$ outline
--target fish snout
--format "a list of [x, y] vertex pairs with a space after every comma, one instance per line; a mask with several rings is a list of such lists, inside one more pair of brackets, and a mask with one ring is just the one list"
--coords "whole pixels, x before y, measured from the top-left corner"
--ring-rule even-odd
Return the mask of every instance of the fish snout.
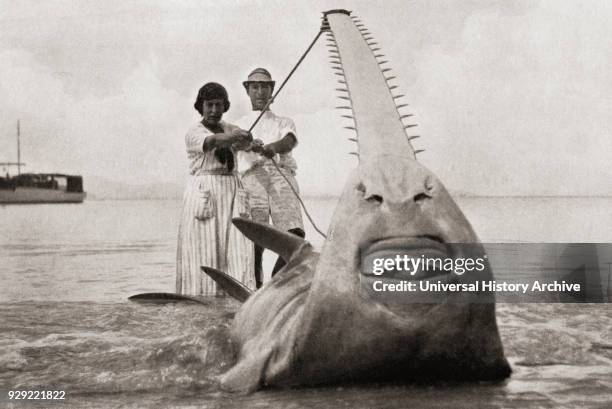
[[389, 210], [403, 209], [417, 205], [422, 205], [435, 198], [444, 188], [435, 175], [417, 162], [404, 160], [394, 162], [392, 157], [385, 157], [385, 166], [381, 166], [381, 157], [372, 164], [365, 165], [362, 180], [364, 188], [364, 198], [369, 201], [374, 202], [385, 207]]

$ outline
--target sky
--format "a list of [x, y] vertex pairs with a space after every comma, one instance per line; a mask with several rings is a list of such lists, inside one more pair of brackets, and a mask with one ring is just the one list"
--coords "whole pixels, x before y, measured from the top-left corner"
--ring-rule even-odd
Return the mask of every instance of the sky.
[[[418, 157], [449, 189], [483, 195], [612, 195], [612, 46], [612, 1], [415, 0], [387, 1], [127, 1], [0, 1], [0, 161], [16, 161], [15, 132], [17, 118], [21, 120], [23, 161], [27, 171], [53, 171], [82, 174], [86, 178], [95, 176], [131, 184], [184, 183], [188, 171], [183, 135], [200, 118], [192, 106], [198, 89], [207, 81], [219, 82], [227, 87], [232, 106], [224, 118], [230, 122], [250, 111], [250, 104], [241, 83], [254, 67], [266, 67], [280, 84], [319, 30], [321, 11], [344, 7], [360, 17], [381, 47], [419, 127], [416, 148], [427, 150]], [[349, 172], [357, 166], [347, 129], [337, 110], [336, 85], [322, 39], [315, 46], [271, 107], [276, 113], [294, 118], [300, 143], [295, 151], [300, 187], [305, 194], [339, 194]]]

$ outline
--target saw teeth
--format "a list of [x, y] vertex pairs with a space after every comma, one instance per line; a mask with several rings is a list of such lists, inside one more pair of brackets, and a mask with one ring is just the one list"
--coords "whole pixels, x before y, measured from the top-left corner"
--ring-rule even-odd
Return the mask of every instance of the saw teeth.
[[[379, 92], [384, 92], [384, 85], [388, 87], [389, 95], [385, 98], [391, 97], [394, 104], [390, 106], [384, 105], [386, 113], [389, 108], [397, 111], [395, 118], [399, 118], [401, 126], [405, 129], [416, 127], [419, 124], [404, 124], [404, 119], [412, 117], [412, 114], [408, 114], [402, 115], [401, 109], [410, 106], [399, 99], [406, 96], [392, 91], [399, 87], [391, 82], [397, 77], [391, 73], [392, 68], [388, 66], [389, 62], [386, 57], [382, 52], [378, 42], [374, 38], [373, 34], [357, 16], [349, 15], [356, 29], [345, 32], [346, 26], [343, 25], [338, 27], [342, 33], [353, 36], [353, 40], [357, 41], [361, 38], [369, 48], [375, 60], [376, 65], [372, 65], [371, 59], [362, 62], [369, 70], [378, 68], [387, 84], [381, 82], [380, 77], [376, 78], [377, 84], [371, 88]], [[353, 69], [353, 63], [360, 64], [352, 60], [348, 61], [341, 61], [339, 49], [343, 47], [345, 43], [335, 44], [335, 37], [330, 36], [328, 41], [333, 42], [333, 51], [330, 51], [330, 61], [335, 74], [342, 78], [337, 81], [342, 85], [337, 89], [341, 94], [336, 97], [349, 101], [347, 106], [337, 106], [336, 109], [348, 109], [352, 111], [347, 115], [340, 115], [353, 121], [352, 126], [344, 126], [345, 129], [357, 131], [356, 114], [355, 109], [359, 111], [366, 108], [361, 106], [362, 99], [363, 95], [356, 95], [361, 98], [354, 100], [356, 96], [349, 90], [350, 86], [346, 85], [349, 80], [353, 81], [353, 78], [347, 78], [345, 74], [351, 74], [346, 69]], [[408, 131], [404, 131], [402, 136], [407, 138], [408, 141], [418, 138], [420, 135], [408, 135]], [[425, 151], [423, 149], [417, 150], [409, 143], [411, 151], [415, 154]], [[359, 83], [363, 82], [367, 85], [367, 80], [362, 78], [357, 78], [356, 82]], [[349, 153], [359, 157], [359, 150]], [[348, 139], [357, 143], [357, 137]], [[360, 102], [360, 105], [353, 108], [353, 104]], [[388, 99], [383, 103], [387, 104], [390, 102]], [[338, 63], [340, 67], [336, 66]]]

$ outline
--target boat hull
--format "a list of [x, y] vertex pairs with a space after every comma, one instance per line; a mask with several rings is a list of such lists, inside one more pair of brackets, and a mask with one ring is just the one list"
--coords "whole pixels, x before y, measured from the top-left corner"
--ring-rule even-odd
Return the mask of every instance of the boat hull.
[[69, 192], [59, 189], [49, 189], [30, 187], [18, 187], [15, 189], [0, 189], [0, 204], [29, 204], [52, 203], [79, 203], [83, 202], [86, 196], [86, 192]]

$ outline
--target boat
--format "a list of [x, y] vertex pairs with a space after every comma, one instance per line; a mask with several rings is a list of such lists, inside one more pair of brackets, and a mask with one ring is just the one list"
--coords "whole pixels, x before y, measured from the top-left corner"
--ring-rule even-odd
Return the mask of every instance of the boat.
[[17, 175], [12, 176], [7, 172], [5, 176], [0, 178], [0, 205], [11, 204], [65, 203], [82, 203], [86, 197], [86, 193], [83, 189], [83, 178], [79, 175], [71, 175], [60, 173], [21, 173], [21, 167], [26, 165], [21, 162], [20, 147], [20, 125], [18, 120], [17, 125], [17, 162], [1, 162], [0, 166], [6, 167], [17, 166]]

